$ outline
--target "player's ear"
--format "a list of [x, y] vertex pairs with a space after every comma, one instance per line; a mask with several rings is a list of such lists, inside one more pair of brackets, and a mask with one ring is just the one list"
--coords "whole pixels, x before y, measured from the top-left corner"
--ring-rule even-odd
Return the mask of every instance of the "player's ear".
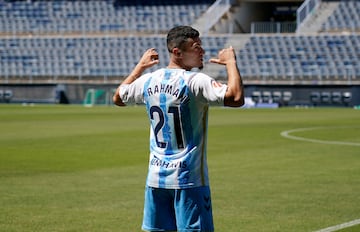
[[173, 47], [173, 53], [176, 57], [180, 57], [181, 55], [181, 50], [179, 48], [175, 47], [174, 49]]

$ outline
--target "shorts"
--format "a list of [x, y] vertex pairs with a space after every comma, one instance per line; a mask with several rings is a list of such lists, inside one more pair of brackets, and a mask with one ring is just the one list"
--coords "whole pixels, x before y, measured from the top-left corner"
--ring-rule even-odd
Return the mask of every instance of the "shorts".
[[191, 232], [195, 231], [208, 232], [214, 231], [212, 211], [210, 191], [209, 186], [181, 189], [166, 189], [149, 187], [147, 185], [145, 191], [144, 215], [143, 220], [142, 229], [146, 231], [168, 231]]

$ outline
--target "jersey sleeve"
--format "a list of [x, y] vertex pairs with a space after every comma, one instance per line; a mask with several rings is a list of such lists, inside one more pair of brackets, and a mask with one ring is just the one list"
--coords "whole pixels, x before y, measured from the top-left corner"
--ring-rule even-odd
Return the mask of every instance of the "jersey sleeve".
[[120, 99], [121, 97], [123, 103], [128, 104], [143, 104], [144, 102], [144, 98], [143, 91], [145, 82], [149, 79], [149, 74], [146, 74], [140, 77], [132, 83], [130, 84], [122, 84], [120, 87], [119, 91]]
[[219, 105], [223, 106], [224, 102], [224, 97], [227, 89], [227, 85], [216, 81], [216, 80], [202, 73], [198, 73], [198, 74], [194, 76], [190, 82], [190, 84], [194, 92], [197, 97], [201, 97], [211, 105]]

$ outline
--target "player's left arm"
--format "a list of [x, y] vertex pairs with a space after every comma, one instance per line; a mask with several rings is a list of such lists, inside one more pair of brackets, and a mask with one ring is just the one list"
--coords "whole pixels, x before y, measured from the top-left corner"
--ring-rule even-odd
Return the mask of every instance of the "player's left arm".
[[119, 86], [116, 90], [113, 97], [113, 101], [115, 105], [121, 106], [125, 106], [120, 96], [120, 88], [122, 85], [129, 84], [133, 83], [135, 80], [139, 78], [146, 69], [151, 67], [159, 63], [159, 59], [158, 54], [154, 47], [149, 49], [143, 54], [140, 60], [128, 77], [125, 78], [125, 79]]
[[228, 88], [225, 94], [224, 99], [224, 105], [232, 107], [239, 107], [245, 104], [244, 97], [244, 89], [241, 76], [237, 64], [236, 57], [234, 49], [230, 46], [229, 48], [226, 48], [220, 51], [217, 58], [210, 59], [210, 62], [225, 65], [227, 72], [228, 76], [228, 80], [227, 84]]

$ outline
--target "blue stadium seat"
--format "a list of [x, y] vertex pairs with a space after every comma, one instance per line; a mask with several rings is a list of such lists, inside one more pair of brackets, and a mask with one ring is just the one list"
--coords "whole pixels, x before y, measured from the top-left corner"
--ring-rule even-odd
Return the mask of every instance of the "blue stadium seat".
[[[360, 66], [359, 57], [359, 47], [360, 35], [303, 35], [299, 36], [295, 35], [277, 36], [257, 36], [253, 35], [243, 50], [239, 51], [238, 56], [247, 63], [238, 63], [242, 66], [251, 65], [257, 70], [260, 70], [260, 75], [268, 75], [277, 78], [283, 77], [284, 74], [301, 78], [312, 78], [316, 79], [321, 76], [337, 78], [350, 75], [345, 71], [350, 70], [353, 77], [359, 77], [360, 73], [356, 72]], [[280, 67], [278, 68], [270, 68], [272, 67]]]
[[97, 32], [130, 31], [155, 31], [153, 30], [164, 31], [171, 27], [182, 24], [190, 25], [198, 17], [210, 6], [210, 1], [199, 2], [199, 4], [181, 4], [181, 3], [169, 5], [152, 5], [148, 6], [138, 5], [131, 5], [119, 7], [114, 7], [113, 1], [102, 1], [98, 0], [84, 1], [75, 1], [60, 0], [56, 1], [15, 1], [2, 4], [0, 10], [0, 32], [7, 33], [60, 33], [77, 32], [88, 33]]
[[360, 28], [360, 2], [358, 1], [339, 1], [339, 5], [335, 10], [334, 12], [327, 20], [322, 26], [322, 31], [345, 31], [343, 30], [358, 31]]
[[[167, 54], [164, 36], [151, 35], [118, 37], [104, 36], [99, 37], [99, 33], [135, 31], [139, 32], [168, 30], [170, 27], [181, 24], [190, 24], [210, 6], [209, 1], [194, 1], [196, 4], [183, 4], [184, 1], [178, 1], [168, 4], [138, 5], [123, 1], [121, 7], [114, 5], [114, 1], [106, 0], [76, 1], [58, 0], [56, 1], [20, 1], [8, 2], [0, 1], [0, 33], [11, 35], [33, 33], [34, 37], [25, 37], [7, 36], [0, 40], [0, 66], [1, 74], [7, 76], [38, 76], [47, 75], [120, 76], [128, 74], [140, 57], [146, 47], [154, 47], [159, 50], [161, 65], [166, 66]], [[239, 66], [244, 79], [269, 78], [277, 79], [286, 78], [312, 79], [316, 81], [319, 77], [330, 79], [360, 79], [360, 35], [354, 33], [347, 35], [339, 34], [295, 35], [252, 35], [242, 50], [237, 51]], [[350, 27], [360, 29], [360, 1], [342, 1], [323, 27], [342, 30]], [[226, 43], [230, 36], [211, 35], [202, 38], [205, 51], [205, 59], [215, 56]], [[56, 38], [43, 36], [37, 38], [36, 33], [51, 34], [64, 33], [85, 34], [81, 37], [68, 37]], [[220, 72], [220, 76], [225, 76], [226, 72]]]

